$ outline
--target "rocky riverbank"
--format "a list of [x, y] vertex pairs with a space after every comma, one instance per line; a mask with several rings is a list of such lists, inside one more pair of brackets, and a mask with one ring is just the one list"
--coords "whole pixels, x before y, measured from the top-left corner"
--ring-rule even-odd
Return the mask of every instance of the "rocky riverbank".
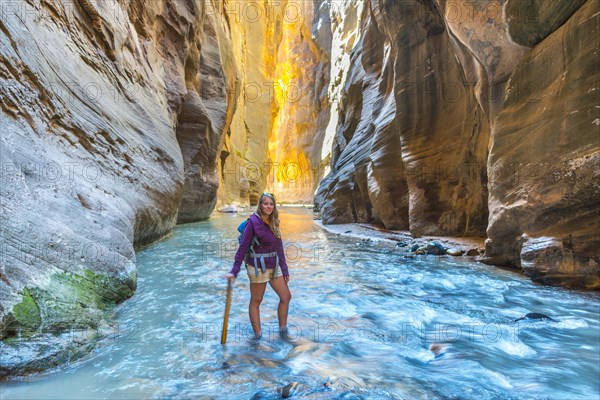
[[464, 256], [472, 257], [476, 260], [481, 260], [485, 251], [485, 238], [471, 237], [459, 238], [455, 237], [433, 236], [425, 236], [418, 238], [413, 238], [408, 231], [390, 230], [370, 224], [362, 223], [337, 224], [333, 225], [324, 225], [321, 220], [316, 219], [314, 223], [322, 228], [334, 234], [347, 236], [357, 238], [364, 242], [372, 242], [383, 241], [395, 244], [406, 251], [408, 255], [423, 255], [428, 254], [433, 255]]
[[451, 256], [457, 257], [461, 256], [468, 257], [488, 265], [504, 267], [518, 271], [541, 283], [554, 286], [563, 286], [581, 289], [598, 290], [599, 287], [596, 280], [579, 277], [568, 276], [561, 279], [543, 280], [531, 276], [528, 270], [501, 265], [497, 265], [496, 260], [487, 256], [485, 248], [489, 246], [490, 240], [483, 237], [459, 237], [437, 236], [423, 236], [415, 239], [408, 231], [390, 230], [372, 224], [358, 223], [324, 225], [320, 219], [315, 219], [315, 224], [332, 233], [357, 238], [363, 243], [383, 241], [394, 243], [405, 251], [408, 258], [420, 255]]

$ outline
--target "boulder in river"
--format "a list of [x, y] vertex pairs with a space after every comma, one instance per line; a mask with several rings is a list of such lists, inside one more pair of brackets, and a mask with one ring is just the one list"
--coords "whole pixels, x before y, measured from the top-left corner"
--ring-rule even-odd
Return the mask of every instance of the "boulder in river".
[[447, 250], [443, 245], [438, 242], [434, 241], [430, 242], [426, 245], [426, 250], [427, 254], [436, 255], [445, 255]]
[[470, 249], [466, 252], [466, 256], [475, 257], [475, 256], [479, 256], [480, 254], [479, 250], [472, 248], [474, 249]]
[[527, 314], [515, 320], [515, 322], [517, 322], [523, 320], [531, 320], [550, 321], [556, 321], [556, 320], [544, 314], [540, 313], [527, 313]]
[[224, 213], [238, 213], [238, 210], [236, 206], [234, 205], [227, 205], [218, 209], [219, 212]]
[[463, 250], [456, 248], [451, 248], [446, 251], [446, 254], [453, 256], [460, 256], [463, 254]]
[[291, 383], [287, 385], [281, 389], [281, 394], [283, 398], [289, 398], [293, 396], [296, 392], [298, 390], [299, 384], [298, 382], [291, 382]]

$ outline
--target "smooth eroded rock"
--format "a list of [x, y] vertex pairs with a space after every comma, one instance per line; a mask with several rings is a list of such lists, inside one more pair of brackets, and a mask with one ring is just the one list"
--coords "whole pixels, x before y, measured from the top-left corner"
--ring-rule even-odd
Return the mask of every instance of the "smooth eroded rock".
[[[153, 242], [171, 231], [181, 211], [192, 215], [191, 219], [205, 218], [214, 205], [216, 175], [214, 166], [232, 104], [224, 89], [233, 77], [223, 49], [227, 44], [223, 14], [205, 15], [205, 2], [145, 1], [114, 2], [92, 1], [69, 2], [50, 0], [42, 2], [20, 2], [18, 7], [2, 7], [0, 46], [0, 160], [2, 167], [0, 187], [0, 236], [2, 240], [2, 270], [0, 274], [0, 337], [9, 342], [16, 355], [21, 347], [32, 356], [16, 360], [2, 357], [3, 373], [23, 373], [40, 369], [42, 358], [44, 366], [59, 364], [70, 347], [67, 341], [47, 339], [70, 329], [96, 329], [110, 313], [114, 305], [133, 295], [137, 280], [135, 249]], [[50, 351], [28, 351], [25, 338], [40, 344], [46, 341]]]
[[586, 287], [600, 287], [600, 237], [598, 233], [597, 216], [600, 211], [597, 171], [600, 170], [598, 89], [597, 72], [600, 68], [599, 49], [597, 38], [600, 34], [600, 4], [596, 1], [588, 1], [563, 25], [535, 47], [518, 65], [509, 82], [506, 101], [493, 129], [488, 168], [490, 194], [488, 202], [490, 211], [486, 255], [492, 263], [522, 267], [534, 280], [547, 283], [572, 285], [576, 282]]

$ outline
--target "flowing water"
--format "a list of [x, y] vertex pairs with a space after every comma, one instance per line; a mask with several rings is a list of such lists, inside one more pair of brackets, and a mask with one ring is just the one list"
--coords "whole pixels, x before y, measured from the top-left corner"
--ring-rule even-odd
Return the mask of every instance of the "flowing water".
[[[115, 332], [101, 341], [91, 355], [46, 373], [2, 384], [1, 399], [127, 399], [278, 398], [283, 386], [298, 381], [294, 396], [315, 399], [443, 399], [447, 398], [484, 399], [599, 399], [600, 354], [599, 293], [588, 293], [535, 285], [519, 274], [455, 258], [416, 257], [407, 259], [404, 250], [391, 244], [372, 242], [331, 234], [314, 225], [311, 211], [289, 208], [281, 211], [284, 240], [291, 273], [290, 336], [285, 340], [276, 335], [278, 298], [268, 287], [261, 308], [263, 339], [253, 342], [247, 314], [250, 285], [243, 269], [233, 289], [227, 344], [220, 345], [226, 290], [223, 274], [229, 270], [237, 242], [236, 227], [243, 217], [234, 215], [217, 215], [208, 221], [178, 226], [172, 235], [138, 253], [139, 280], [136, 295], [118, 307], [114, 315]], [[513, 321], [531, 311], [551, 315], [556, 321]]]

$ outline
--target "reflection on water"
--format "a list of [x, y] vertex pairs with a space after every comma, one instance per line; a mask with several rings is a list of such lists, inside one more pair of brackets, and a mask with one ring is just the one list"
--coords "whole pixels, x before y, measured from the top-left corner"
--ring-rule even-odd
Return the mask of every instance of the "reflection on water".
[[[48, 373], [3, 384], [2, 399], [164, 398], [169, 399], [224, 398], [280, 398], [278, 389], [294, 381], [301, 383], [294, 397], [317, 399], [342, 398], [473, 398], [477, 399], [518, 398], [586, 399], [599, 397], [599, 295], [535, 285], [518, 274], [452, 258], [405, 258], [404, 250], [389, 244], [368, 243], [327, 233], [313, 225], [311, 211], [289, 208], [281, 212], [286, 252], [291, 273], [290, 336], [286, 341], [277, 335], [277, 295], [268, 287], [261, 309], [264, 339], [253, 341], [247, 315], [248, 277], [240, 273], [233, 292], [227, 346], [219, 345], [226, 289], [222, 275], [229, 270], [237, 242], [237, 226], [242, 216], [217, 215], [209, 221], [176, 227], [174, 235], [138, 253], [139, 280], [136, 295], [115, 310], [115, 333], [103, 340], [88, 357]], [[530, 311], [551, 315], [556, 322], [512, 321]]]

